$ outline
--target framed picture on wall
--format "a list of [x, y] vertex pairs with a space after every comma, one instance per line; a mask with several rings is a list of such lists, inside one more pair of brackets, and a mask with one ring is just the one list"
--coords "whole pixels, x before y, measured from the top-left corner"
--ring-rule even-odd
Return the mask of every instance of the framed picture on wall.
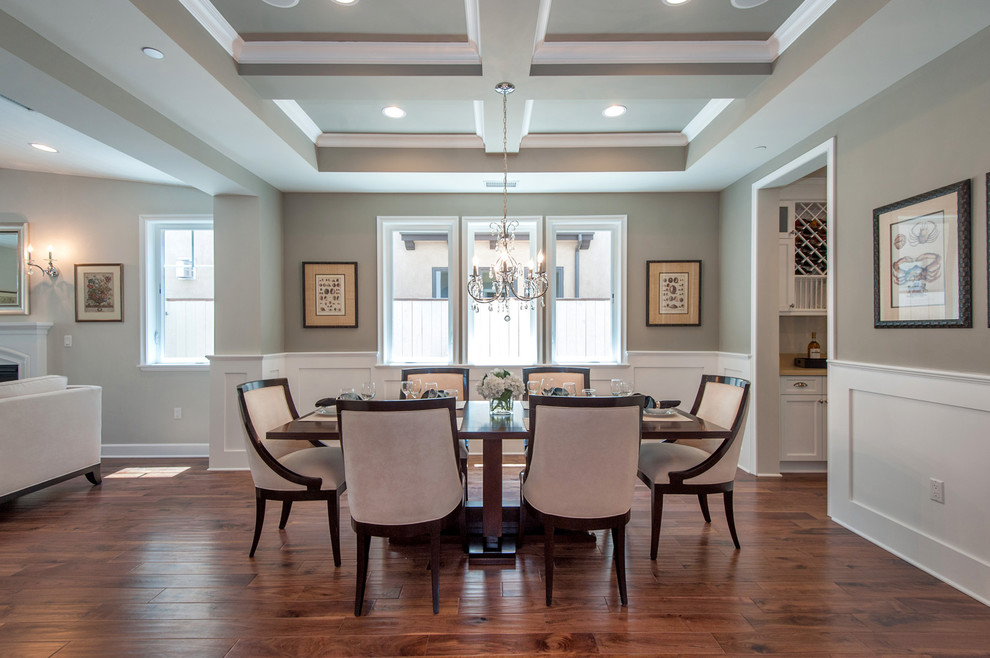
[[358, 324], [357, 305], [357, 262], [303, 262], [304, 327], [356, 328]]
[[701, 260], [691, 261], [647, 261], [647, 326], [662, 326], [681, 325], [700, 326]]
[[123, 322], [123, 265], [119, 263], [113, 264], [76, 264], [74, 270], [75, 296], [75, 322]]
[[912, 328], [971, 327], [971, 248], [970, 244], [971, 210], [971, 187], [969, 179], [875, 209], [873, 213], [874, 233], [874, 322], [876, 328]]

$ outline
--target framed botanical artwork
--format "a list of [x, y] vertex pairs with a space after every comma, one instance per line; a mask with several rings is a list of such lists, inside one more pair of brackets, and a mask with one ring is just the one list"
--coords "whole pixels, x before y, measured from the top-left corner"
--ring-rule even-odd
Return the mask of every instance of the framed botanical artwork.
[[879, 328], [914, 328], [971, 327], [971, 187], [969, 179], [875, 209], [873, 214], [874, 234], [874, 327]]
[[662, 326], [681, 325], [696, 326], [700, 325], [701, 269], [701, 261], [647, 261], [647, 326]]
[[115, 264], [76, 264], [74, 269], [75, 295], [75, 322], [123, 322], [123, 264]]
[[303, 262], [304, 327], [356, 328], [358, 324], [357, 305], [357, 262]]

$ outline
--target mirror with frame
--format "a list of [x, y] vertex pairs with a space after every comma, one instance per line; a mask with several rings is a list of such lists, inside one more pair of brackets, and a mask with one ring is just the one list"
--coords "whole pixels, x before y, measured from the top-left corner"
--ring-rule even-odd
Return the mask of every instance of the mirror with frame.
[[25, 250], [28, 244], [28, 223], [0, 223], [0, 314], [16, 314], [27, 315], [29, 311], [29, 292], [27, 268], [24, 258]]

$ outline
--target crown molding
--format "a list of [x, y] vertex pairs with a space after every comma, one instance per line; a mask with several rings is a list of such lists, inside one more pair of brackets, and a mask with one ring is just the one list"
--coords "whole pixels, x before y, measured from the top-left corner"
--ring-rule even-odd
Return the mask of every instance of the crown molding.
[[607, 41], [583, 42], [543, 42], [538, 45], [533, 57], [533, 65], [608, 64], [756, 63], [772, 63], [776, 56], [776, 47], [769, 41], [679, 41], [657, 42], [634, 41], [620, 42]]
[[229, 54], [236, 59], [237, 53], [243, 42], [236, 30], [232, 27], [209, 0], [178, 0], [190, 13]]
[[480, 58], [474, 44], [465, 42], [449, 43], [415, 42], [398, 43], [394, 42], [270, 42], [252, 41], [243, 43], [236, 58], [239, 64], [382, 64], [427, 65], [480, 64]]
[[641, 147], [682, 147], [688, 145], [688, 139], [683, 133], [677, 132], [667, 133], [545, 133], [529, 134], [522, 138], [521, 147], [532, 148], [618, 148]]
[[770, 40], [775, 42], [778, 57], [789, 47], [834, 4], [835, 0], [805, 0], [791, 16], [777, 29]]
[[309, 139], [315, 143], [322, 133], [320, 128], [295, 100], [274, 100], [274, 102], [286, 115]]
[[359, 148], [407, 148], [430, 149], [474, 148], [483, 148], [484, 144], [479, 135], [469, 134], [400, 134], [363, 133], [323, 133], [316, 140], [316, 147]]
[[733, 99], [712, 99], [701, 110], [685, 127], [682, 131], [689, 142], [691, 141], [699, 134], [731, 103]]

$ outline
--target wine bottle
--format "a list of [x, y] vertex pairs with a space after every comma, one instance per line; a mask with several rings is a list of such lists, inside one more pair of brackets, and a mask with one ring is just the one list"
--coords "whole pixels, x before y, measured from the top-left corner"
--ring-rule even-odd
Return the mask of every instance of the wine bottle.
[[821, 350], [820, 345], [817, 341], [816, 336], [816, 332], [812, 332], [812, 337], [807, 347], [807, 354], [808, 358], [815, 359], [821, 359]]

